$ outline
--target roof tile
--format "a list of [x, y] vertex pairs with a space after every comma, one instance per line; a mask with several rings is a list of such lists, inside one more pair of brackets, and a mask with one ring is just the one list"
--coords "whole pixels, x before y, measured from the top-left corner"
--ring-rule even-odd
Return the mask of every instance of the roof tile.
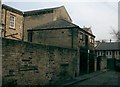
[[108, 43], [104, 42], [105, 43], [100, 43], [96, 48], [96, 50], [120, 50], [120, 42], [112, 42]]

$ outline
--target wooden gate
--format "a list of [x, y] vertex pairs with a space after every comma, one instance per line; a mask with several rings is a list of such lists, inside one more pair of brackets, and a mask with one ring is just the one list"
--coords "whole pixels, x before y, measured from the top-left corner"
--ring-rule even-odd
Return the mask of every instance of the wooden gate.
[[107, 59], [107, 69], [114, 70], [115, 68], [115, 60], [113, 59]]

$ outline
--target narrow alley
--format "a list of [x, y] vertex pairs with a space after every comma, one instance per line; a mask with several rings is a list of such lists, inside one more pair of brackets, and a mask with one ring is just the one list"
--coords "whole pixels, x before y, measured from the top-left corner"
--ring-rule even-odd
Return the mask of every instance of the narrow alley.
[[71, 85], [71, 86], [80, 85], [120, 85], [120, 72], [112, 71], [107, 71], [107, 72], [100, 74], [96, 76], [83, 81], [78, 81], [78, 82]]

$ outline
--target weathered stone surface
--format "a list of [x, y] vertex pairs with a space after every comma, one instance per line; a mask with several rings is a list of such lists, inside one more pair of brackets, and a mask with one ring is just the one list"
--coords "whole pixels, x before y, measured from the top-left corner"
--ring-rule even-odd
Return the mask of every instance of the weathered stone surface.
[[76, 68], [77, 57], [76, 50], [74, 49], [64, 48], [52, 46], [43, 45], [31, 43], [25, 42], [24, 43], [20, 41], [12, 40], [3, 38], [2, 41], [3, 46], [2, 53], [2, 64], [3, 62], [2, 68], [3, 82], [4, 83], [9, 80], [13, 80], [17, 81], [17, 84], [20, 85], [38, 85], [53, 84], [56, 82], [63, 80], [74, 78], [75, 76], [76, 71], [77, 67]]

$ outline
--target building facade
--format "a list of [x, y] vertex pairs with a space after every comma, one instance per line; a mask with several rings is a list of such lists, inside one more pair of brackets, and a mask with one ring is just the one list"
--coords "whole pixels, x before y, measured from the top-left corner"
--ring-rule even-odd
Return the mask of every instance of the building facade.
[[95, 61], [94, 46], [94, 42], [95, 36], [91, 33], [93, 32], [88, 32], [88, 30], [92, 31], [91, 30], [90, 28], [83, 27], [85, 28], [80, 28], [80, 27], [76, 25], [71, 22], [67, 21], [63, 19], [59, 19], [61, 20], [57, 20], [43, 25], [38, 26], [28, 30], [28, 41], [31, 42], [39, 44], [42, 44], [55, 46], [71, 48], [77, 49], [78, 51], [77, 56], [78, 54], [78, 77], [81, 73], [84, 74], [90, 72], [96, 71], [95, 70]]
[[[57, 81], [74, 78], [83, 74], [96, 71], [95, 70], [95, 59], [94, 46], [94, 42], [95, 36], [94, 36], [90, 27], [85, 27], [81, 28], [77, 25], [73, 23], [69, 15], [64, 6], [62, 6], [54, 8], [38, 10], [22, 12], [8, 6], [4, 5], [3, 4], [2, 11], [2, 22], [1, 20], [2, 26], [2, 37], [9, 38], [9, 39], [3, 39], [3, 46], [4, 44], [3, 55], [4, 59], [3, 60], [3, 76], [5, 76], [5, 79], [9, 79], [10, 74], [12, 73], [12, 77], [13, 79], [16, 75], [17, 77], [18, 83], [23, 84], [39, 84], [37, 83], [44, 84], [55, 83], [55, 81]], [[27, 76], [31, 75], [35, 76], [34, 80], [33, 80]], [[13, 52], [6, 51], [10, 48], [10, 49], [15, 48]], [[14, 58], [10, 60], [9, 57]], [[8, 40], [10, 39], [14, 39], [16, 40]], [[22, 41], [17, 41], [21, 39]], [[22, 40], [26, 41], [28, 42], [22, 42], [24, 41]], [[11, 63], [7, 62], [11, 61]], [[36, 66], [32, 65], [37, 65], [37, 68]], [[41, 70], [43, 71], [38, 71]], [[23, 81], [21, 80], [24, 79]]]
[[60, 6], [60, 7], [46, 9], [38, 10], [28, 11], [24, 12], [24, 39], [26, 42], [28, 38], [27, 34], [28, 36], [27, 30], [35, 27], [38, 26], [49, 23], [50, 22], [56, 21], [57, 20], [62, 19], [66, 20], [70, 22], [72, 21], [69, 15], [64, 6]]
[[116, 60], [120, 60], [120, 42], [100, 42], [96, 48], [95, 51], [96, 49], [96, 53], [97, 57], [106, 57], [107, 59], [107, 67], [110, 68], [114, 68], [115, 59]]
[[22, 39], [22, 33], [23, 29], [22, 31], [23, 27], [23, 12], [22, 12], [18, 10], [3, 4], [2, 7], [1, 19], [0, 24], [2, 25], [1, 36], [1, 37], [5, 37], [6, 38], [18, 40]]

